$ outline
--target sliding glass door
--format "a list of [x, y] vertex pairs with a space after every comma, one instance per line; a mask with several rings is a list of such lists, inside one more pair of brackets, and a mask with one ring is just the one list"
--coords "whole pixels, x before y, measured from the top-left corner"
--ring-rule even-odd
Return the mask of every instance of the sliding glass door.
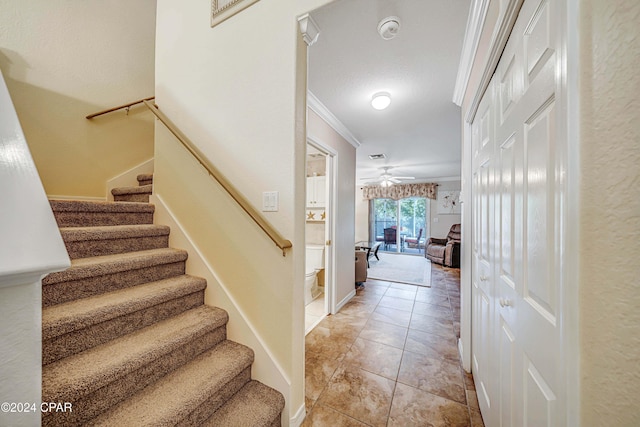
[[427, 234], [426, 221], [428, 209], [427, 198], [411, 197], [397, 201], [390, 199], [372, 199], [371, 204], [372, 211], [370, 228], [371, 240], [381, 242], [381, 251], [410, 253], [417, 254], [424, 253], [424, 241]]

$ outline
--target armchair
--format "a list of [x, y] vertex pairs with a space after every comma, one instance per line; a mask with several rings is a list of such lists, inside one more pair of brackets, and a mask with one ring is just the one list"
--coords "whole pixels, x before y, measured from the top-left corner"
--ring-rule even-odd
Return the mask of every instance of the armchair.
[[451, 228], [446, 238], [442, 239], [436, 238], [430, 238], [427, 242], [425, 256], [433, 262], [449, 267], [460, 267], [460, 250], [461, 228], [461, 224], [454, 224]]
[[424, 229], [420, 228], [417, 238], [415, 237], [407, 237], [405, 238], [405, 242], [409, 248], [416, 248], [419, 250], [421, 247], [424, 248], [424, 242], [420, 240], [422, 239], [423, 230]]

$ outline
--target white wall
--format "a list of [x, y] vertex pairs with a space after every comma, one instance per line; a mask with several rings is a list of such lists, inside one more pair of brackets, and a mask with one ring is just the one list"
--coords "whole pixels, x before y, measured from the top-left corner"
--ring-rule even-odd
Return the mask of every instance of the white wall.
[[637, 365], [640, 358], [640, 294], [638, 284], [640, 273], [640, 202], [638, 190], [640, 179], [640, 101], [640, 74], [638, 70], [640, 55], [640, 3], [636, 0], [615, 0], [607, 1], [589, 0], [582, 2], [580, 50], [580, 196], [580, 245], [579, 256], [580, 274], [579, 287], [580, 297], [581, 421], [584, 426], [616, 425], [623, 426], [640, 425], [640, 411], [635, 396], [640, 395], [640, 376]]
[[78, 1], [56, 0], [0, 1], [0, 68], [4, 74], [35, 162], [48, 195], [105, 198], [105, 181], [153, 156], [153, 119], [144, 107], [134, 107], [127, 116], [123, 110], [88, 121], [86, 115], [145, 97], [154, 96], [155, 0], [90, 0]]

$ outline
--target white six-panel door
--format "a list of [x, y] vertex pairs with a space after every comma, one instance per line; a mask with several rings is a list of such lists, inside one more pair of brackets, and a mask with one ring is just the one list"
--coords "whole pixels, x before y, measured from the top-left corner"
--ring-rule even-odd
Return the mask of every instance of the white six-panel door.
[[552, 0], [525, 0], [497, 68], [472, 124], [473, 217], [472, 334], [472, 367], [482, 413], [487, 426], [548, 426], [561, 425], [563, 407], [558, 398], [560, 359], [559, 292], [563, 251], [562, 230], [565, 207], [562, 202], [566, 164], [566, 146], [555, 126], [562, 114], [557, 105], [561, 85], [562, 59], [558, 52], [556, 16], [559, 5]]

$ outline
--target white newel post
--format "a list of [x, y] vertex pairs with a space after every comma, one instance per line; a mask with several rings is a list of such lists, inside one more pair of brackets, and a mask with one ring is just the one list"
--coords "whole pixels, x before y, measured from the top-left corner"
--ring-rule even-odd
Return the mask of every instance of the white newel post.
[[1, 315], [0, 332], [0, 425], [23, 426], [40, 425], [41, 389], [41, 316], [41, 278], [50, 273], [66, 269], [70, 263], [65, 247], [28, 147], [4, 79], [0, 72], [0, 311]]

